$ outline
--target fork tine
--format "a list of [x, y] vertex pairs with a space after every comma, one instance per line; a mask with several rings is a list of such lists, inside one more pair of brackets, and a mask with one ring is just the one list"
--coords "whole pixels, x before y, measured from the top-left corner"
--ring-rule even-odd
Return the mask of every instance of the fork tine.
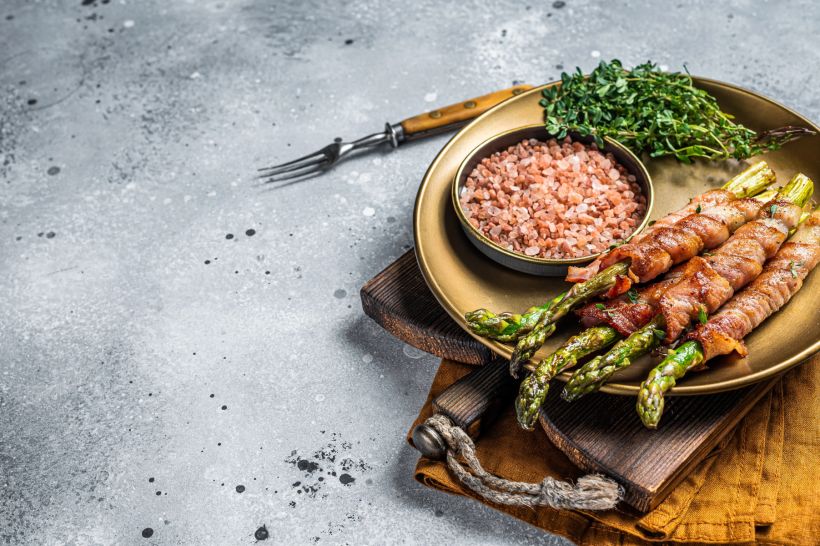
[[260, 177], [266, 177], [279, 175], [309, 167], [317, 168], [321, 168], [322, 164], [326, 163], [329, 159], [324, 154], [320, 156], [309, 160], [304, 160], [297, 164], [283, 165], [272, 168], [258, 175]]
[[310, 164], [296, 167], [292, 167], [282, 172], [260, 174], [256, 178], [264, 181], [263, 183], [268, 184], [301, 177], [307, 175], [311, 175], [323, 171], [326, 167], [320, 162], [315, 162]]
[[261, 168], [258, 169], [258, 172], [269, 171], [277, 170], [300, 162], [308, 160], [316, 156], [321, 160], [322, 158], [326, 157], [323, 150], [320, 150], [307, 154], [306, 155], [288, 162]]
[[295, 176], [288, 178], [272, 180], [267, 180], [259, 185], [265, 189], [262, 191], [271, 191], [286, 187], [314, 177], [318, 176], [323, 172], [320, 170], [316, 170], [299, 176]]

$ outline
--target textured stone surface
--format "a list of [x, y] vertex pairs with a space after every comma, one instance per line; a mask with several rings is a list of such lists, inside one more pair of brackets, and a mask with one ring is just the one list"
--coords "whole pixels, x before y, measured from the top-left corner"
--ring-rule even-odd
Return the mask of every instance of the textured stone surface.
[[274, 192], [261, 191], [250, 181], [254, 168], [308, 151], [338, 135], [354, 137], [379, 129], [383, 122], [523, 81], [539, 83], [577, 65], [589, 70], [600, 58], [618, 57], [629, 64], [647, 60], [748, 86], [818, 119], [820, 54], [814, 42], [820, 10], [813, 2], [526, 2], [351, 2], [6, 0], [0, 7], [0, 295], [4, 310], [0, 325], [0, 542], [88, 544], [250, 544], [264, 524], [273, 543], [559, 544], [564, 542], [474, 503], [425, 490], [410, 478], [416, 457], [403, 436], [426, 394], [437, 361], [389, 337], [361, 313], [357, 293], [361, 284], [412, 245], [411, 210], [417, 184], [445, 136], [351, 161], [321, 178]]

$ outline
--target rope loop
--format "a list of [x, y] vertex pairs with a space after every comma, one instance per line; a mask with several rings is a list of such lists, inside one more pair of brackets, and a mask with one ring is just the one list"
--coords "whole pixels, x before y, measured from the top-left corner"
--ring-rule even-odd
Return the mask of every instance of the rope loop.
[[[483, 498], [496, 504], [535, 507], [540, 506], [548, 506], [556, 509], [607, 510], [614, 508], [623, 495], [623, 489], [614, 480], [599, 474], [592, 474], [580, 477], [575, 484], [547, 477], [537, 484], [507, 480], [494, 475], [484, 470], [475, 453], [475, 445], [467, 433], [442, 414], [435, 414], [426, 420], [425, 424], [435, 429], [440, 435], [447, 445], [447, 464], [452, 473], [464, 484]], [[459, 459], [467, 463], [466, 469]]]

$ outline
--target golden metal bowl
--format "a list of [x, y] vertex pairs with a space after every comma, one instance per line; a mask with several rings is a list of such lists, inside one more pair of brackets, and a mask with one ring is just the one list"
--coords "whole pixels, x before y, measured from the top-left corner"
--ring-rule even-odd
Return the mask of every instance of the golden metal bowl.
[[[526, 139], [535, 139], [543, 141], [553, 138], [544, 128], [543, 124], [533, 124], [505, 131], [484, 141], [469, 153], [461, 163], [453, 180], [451, 191], [452, 204], [464, 232], [472, 244], [487, 257], [504, 266], [520, 272], [534, 275], [558, 277], [566, 274], [569, 266], [575, 266], [587, 263], [597, 257], [600, 253], [577, 258], [557, 259], [549, 259], [529, 256], [508, 249], [493, 241], [472, 225], [461, 207], [459, 197], [469, 175], [481, 160], [496, 152], [501, 151]], [[640, 223], [630, 237], [640, 232], [648, 224], [654, 200], [654, 192], [650, 175], [643, 163], [628, 149], [616, 141], [605, 137], [605, 147], [602, 151], [612, 154], [620, 164], [624, 166], [629, 174], [634, 175], [647, 201], [646, 211]], [[590, 144], [595, 140], [591, 136], [583, 137], [577, 134], [570, 134], [572, 141]]]

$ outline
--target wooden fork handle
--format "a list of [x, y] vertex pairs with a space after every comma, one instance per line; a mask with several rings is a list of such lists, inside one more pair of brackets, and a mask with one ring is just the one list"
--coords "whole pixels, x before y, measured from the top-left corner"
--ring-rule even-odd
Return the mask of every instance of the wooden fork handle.
[[411, 140], [438, 133], [447, 131], [465, 124], [499, 103], [533, 88], [531, 85], [519, 85], [438, 109], [406, 119], [400, 122], [405, 140]]

